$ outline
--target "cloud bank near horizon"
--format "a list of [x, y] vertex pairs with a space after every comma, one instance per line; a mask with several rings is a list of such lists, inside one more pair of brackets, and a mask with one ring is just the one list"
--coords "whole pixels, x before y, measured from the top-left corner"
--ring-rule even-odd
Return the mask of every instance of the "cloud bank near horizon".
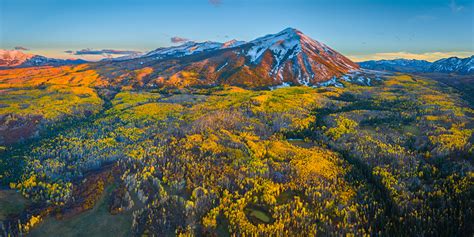
[[141, 53], [140, 51], [128, 50], [124, 50], [104, 49], [97, 50], [91, 49], [83, 49], [77, 51], [69, 50], [63, 51], [66, 53], [76, 55], [127, 55]]
[[31, 49], [21, 46], [16, 46], [15, 45], [14, 50], [28, 51]]
[[189, 41], [189, 39], [183, 37], [175, 36], [173, 37], [171, 37], [170, 40], [172, 43], [183, 43]]
[[[405, 51], [400, 51], [398, 52], [385, 52], [369, 54], [347, 54], [342, 53], [354, 62], [359, 62], [371, 60], [381, 60], [385, 59], [387, 60], [404, 58], [405, 59], [411, 59], [424, 60], [432, 62], [444, 58], [455, 57], [464, 58], [469, 57], [474, 55], [474, 51], [464, 51], [442, 52], [437, 52], [413, 53]], [[71, 56], [76, 56], [73, 58], [79, 58], [91, 61], [97, 61], [104, 58], [127, 55], [145, 52], [148, 50], [137, 51], [139, 50], [129, 50], [107, 49], [83, 49], [79, 50], [33, 50], [29, 52], [48, 57], [67, 59], [71, 59]]]

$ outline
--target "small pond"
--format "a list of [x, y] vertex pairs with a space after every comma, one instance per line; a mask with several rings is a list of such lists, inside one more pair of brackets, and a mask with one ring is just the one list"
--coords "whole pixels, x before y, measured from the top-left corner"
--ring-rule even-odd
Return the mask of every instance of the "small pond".
[[256, 206], [253, 205], [246, 207], [244, 210], [247, 216], [247, 217], [252, 223], [257, 224], [269, 224], [273, 222], [274, 222], [274, 220], [271, 216], [269, 212], [263, 208], [259, 206]]

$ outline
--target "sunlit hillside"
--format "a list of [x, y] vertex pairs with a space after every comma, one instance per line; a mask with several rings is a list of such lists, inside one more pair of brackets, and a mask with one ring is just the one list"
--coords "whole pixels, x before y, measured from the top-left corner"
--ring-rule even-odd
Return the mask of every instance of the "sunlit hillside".
[[[9, 119], [25, 120], [36, 118], [35, 137], [2, 148], [2, 183], [18, 191], [32, 203], [5, 222], [6, 230], [15, 233], [31, 231], [32, 235], [59, 235], [58, 231], [73, 223], [83, 223], [97, 214], [104, 223], [119, 217], [130, 232], [136, 235], [159, 234], [225, 235], [232, 233], [242, 235], [269, 235], [351, 233], [362, 235], [376, 232], [380, 234], [409, 235], [416, 233], [432, 235], [469, 233], [472, 210], [473, 180], [472, 159], [473, 110], [451, 89], [442, 88], [436, 81], [405, 75], [386, 77], [375, 86], [363, 86], [345, 81], [344, 87], [289, 87], [272, 90], [252, 90], [229, 86], [175, 90], [134, 89], [130, 87], [105, 87], [99, 76], [85, 66], [50, 68], [27, 71], [2, 71], [2, 113]], [[89, 234], [99, 234], [103, 229], [93, 228]], [[41, 127], [53, 124], [55, 129], [51, 130]], [[17, 126], [4, 133], [8, 137]], [[15, 225], [18, 217], [21, 225]]]

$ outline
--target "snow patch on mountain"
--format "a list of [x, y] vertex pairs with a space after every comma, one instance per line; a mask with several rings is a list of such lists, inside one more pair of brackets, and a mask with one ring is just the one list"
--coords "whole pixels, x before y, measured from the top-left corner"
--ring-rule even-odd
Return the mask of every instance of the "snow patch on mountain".
[[199, 53], [222, 49], [238, 47], [239, 46], [246, 43], [245, 41], [232, 40], [227, 42], [223, 43], [209, 41], [201, 42], [196, 42], [190, 41], [185, 43], [181, 45], [169, 47], [164, 47], [151, 51], [144, 55], [144, 57], [154, 57], [155, 59], [159, 59], [176, 57], [180, 57], [192, 55]]
[[150, 52], [145, 55], [146, 58], [152, 56], [156, 58], [156, 59], [160, 59], [168, 57], [179, 57], [186, 56], [202, 52], [218, 49], [224, 45], [221, 43], [208, 41], [200, 43], [190, 41], [178, 46], [159, 48]]
[[327, 81], [318, 83], [315, 87], [325, 87], [332, 86], [340, 88], [343, 88], [344, 86], [343, 82], [348, 82], [364, 86], [373, 86], [375, 82], [381, 81], [388, 76], [393, 75], [390, 73], [386, 73], [384, 72], [362, 69], [360, 70], [354, 70], [340, 77], [333, 77]]
[[281, 83], [283, 84], [276, 86], [272, 86], [268, 88], [271, 90], [273, 90], [281, 88], [289, 87], [292, 85], [286, 82]]
[[137, 58], [139, 58], [145, 55], [145, 53], [140, 52], [136, 52], [131, 54], [130, 54], [113, 58], [107, 58], [100, 60], [103, 61], [122, 61], [129, 60]]
[[217, 72], [221, 71], [224, 67], [228, 65], [228, 62], [225, 63], [225, 64], [219, 67], [216, 71]]
[[222, 48], [232, 48], [237, 47], [246, 43], [248, 42], [244, 41], [238, 41], [234, 39], [235, 40], [226, 41], [228, 42], [223, 43]]
[[338, 88], [342, 88], [345, 86], [337, 80], [339, 79], [335, 77], [331, 78], [330, 80], [323, 82], [318, 83], [316, 87], [324, 87], [333, 86]]
[[290, 59], [297, 55], [301, 50], [300, 38], [297, 33], [297, 31], [291, 28], [288, 28], [276, 34], [271, 34], [257, 39], [250, 42], [249, 43], [253, 45], [248, 51], [246, 55], [250, 57], [250, 61], [253, 63], [257, 62], [266, 51], [269, 50], [275, 55], [276, 64], [279, 65], [281, 61], [287, 58]]

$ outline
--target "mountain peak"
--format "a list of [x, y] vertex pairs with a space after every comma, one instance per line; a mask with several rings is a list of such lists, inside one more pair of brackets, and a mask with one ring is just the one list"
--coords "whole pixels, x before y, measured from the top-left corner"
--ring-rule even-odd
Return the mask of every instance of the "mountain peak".
[[358, 65], [324, 44], [317, 41], [305, 35], [300, 31], [294, 28], [287, 28], [275, 34], [271, 34], [261, 37], [249, 42], [253, 46], [245, 53], [253, 65], [257, 65], [262, 64], [262, 60], [267, 62], [263, 63], [272, 65], [270, 72], [271, 76], [279, 80], [283, 80], [285, 72], [296, 75], [297, 81], [294, 83], [305, 84], [310, 84], [324, 79], [328, 80], [331, 76], [340, 75], [348, 71], [358, 69]]
[[287, 28], [286, 28], [275, 35], [285, 34], [292, 35], [297, 35], [304, 34], [299, 30], [295, 28], [289, 27]]
[[243, 44], [247, 42], [243, 41], [239, 41], [235, 39], [232, 39], [232, 40], [225, 42], [222, 47], [225, 48], [230, 48], [238, 46]]
[[277, 33], [273, 34], [269, 34], [259, 38], [253, 41], [257, 41], [263, 39], [275, 38], [286, 39], [291, 39], [296, 38], [300, 39], [304, 34], [300, 31], [294, 28], [289, 27]]
[[[247, 53], [251, 60], [251, 62], [256, 63], [260, 60], [264, 53], [269, 50], [276, 54], [281, 55], [286, 55], [288, 51], [292, 51], [294, 55], [298, 54], [301, 50], [301, 45], [299, 36], [298, 31], [292, 28], [288, 28], [275, 34], [270, 34], [256, 39], [250, 42], [253, 46]], [[292, 57], [289, 54], [288, 57]]]

